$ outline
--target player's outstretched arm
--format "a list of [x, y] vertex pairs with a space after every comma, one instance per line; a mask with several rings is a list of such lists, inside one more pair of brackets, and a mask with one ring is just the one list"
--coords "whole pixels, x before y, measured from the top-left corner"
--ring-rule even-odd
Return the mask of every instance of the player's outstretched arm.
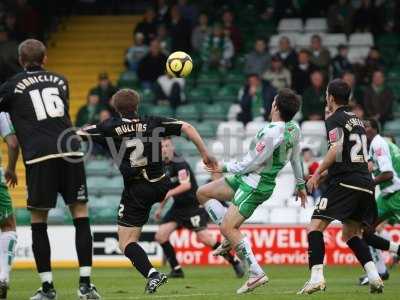
[[296, 181], [296, 189], [297, 193], [296, 200], [300, 199], [302, 208], [303, 206], [304, 208], [307, 202], [307, 194], [305, 188], [304, 173], [302, 164], [301, 153], [300, 145], [298, 139], [294, 144], [290, 159], [290, 161], [294, 174]]
[[311, 192], [318, 188], [319, 182], [320, 182], [320, 178], [323, 173], [328, 170], [330, 166], [334, 164], [337, 158], [338, 151], [338, 147], [342, 147], [341, 146], [340, 144], [333, 144], [328, 151], [322, 162], [319, 166], [315, 172], [308, 181], [307, 183], [307, 187], [310, 192]]
[[202, 138], [196, 129], [190, 124], [186, 122], [182, 122], [182, 124], [181, 131], [194, 143], [198, 150], [206, 166], [211, 167], [212, 167], [218, 164], [217, 163], [216, 159], [212, 156], [210, 154]]

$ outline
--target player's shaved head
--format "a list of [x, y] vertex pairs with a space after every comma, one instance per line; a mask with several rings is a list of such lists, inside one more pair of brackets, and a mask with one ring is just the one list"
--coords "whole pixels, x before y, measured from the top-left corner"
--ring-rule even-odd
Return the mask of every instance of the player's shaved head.
[[112, 96], [111, 102], [116, 111], [119, 113], [123, 116], [128, 117], [132, 117], [137, 115], [139, 102], [140, 102], [140, 97], [139, 93], [132, 89], [121, 89]]
[[19, 59], [20, 63], [24, 68], [32, 66], [39, 66], [43, 65], [46, 55], [46, 48], [44, 44], [40, 41], [35, 39], [28, 39], [19, 44], [18, 51]]

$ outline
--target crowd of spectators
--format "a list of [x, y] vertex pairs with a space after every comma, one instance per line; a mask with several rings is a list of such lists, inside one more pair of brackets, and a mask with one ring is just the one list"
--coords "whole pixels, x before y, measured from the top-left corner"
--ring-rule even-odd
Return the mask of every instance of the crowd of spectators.
[[[352, 87], [351, 103], [357, 113], [378, 118], [383, 123], [392, 118], [392, 107], [395, 97], [385, 82], [385, 63], [378, 48], [372, 46], [364, 61], [356, 63], [349, 59], [349, 46], [341, 43], [333, 55], [318, 34], [311, 35], [308, 46], [300, 48], [293, 45], [289, 36], [281, 36], [277, 49], [269, 49], [269, 35], [258, 31], [251, 50], [248, 45], [240, 15], [228, 4], [211, 13], [208, 6], [193, 1], [179, 0], [175, 1], [157, 0], [154, 5], [146, 9], [141, 20], [132, 31], [133, 45], [126, 50], [125, 63], [128, 70], [136, 74], [141, 90], [150, 90], [154, 98], [153, 104], [168, 104], [174, 109], [188, 101], [185, 92], [185, 79], [177, 79], [165, 74], [165, 63], [169, 53], [180, 50], [188, 52], [194, 57], [198, 74], [206, 75], [210, 72], [227, 72], [231, 69], [239, 70], [245, 78], [242, 88], [238, 87], [238, 103], [242, 109], [237, 118], [246, 123], [259, 116], [266, 118], [269, 113], [273, 98], [279, 89], [288, 87], [294, 89], [303, 99], [301, 120], [321, 120], [325, 117], [323, 107], [326, 85], [330, 79], [341, 77]], [[362, 0], [358, 1], [340, 0], [327, 2], [310, 0], [300, 1], [282, 0], [257, 3], [256, 8], [260, 15], [255, 17], [262, 21], [271, 20], [276, 24], [282, 17], [327, 17], [328, 32], [336, 33], [371, 32], [376, 35], [385, 32], [392, 32], [400, 29], [396, 15], [399, 10], [399, 3], [390, 0], [382, 1]], [[92, 90], [88, 95], [99, 95], [99, 105], [108, 105], [109, 96], [99, 91]]]

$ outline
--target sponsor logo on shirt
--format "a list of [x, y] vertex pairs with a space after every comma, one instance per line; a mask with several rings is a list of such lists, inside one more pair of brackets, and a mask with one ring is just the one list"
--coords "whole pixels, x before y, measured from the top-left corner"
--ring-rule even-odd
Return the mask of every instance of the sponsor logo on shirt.
[[262, 152], [266, 146], [264, 142], [259, 142], [258, 144], [257, 142], [256, 148], [255, 148], [257, 152], [258, 153]]

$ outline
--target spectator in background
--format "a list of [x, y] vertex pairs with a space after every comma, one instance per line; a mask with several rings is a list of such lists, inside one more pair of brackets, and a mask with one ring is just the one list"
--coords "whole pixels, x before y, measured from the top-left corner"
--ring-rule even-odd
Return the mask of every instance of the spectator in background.
[[9, 40], [8, 33], [4, 25], [0, 24], [0, 84], [4, 82], [11, 77], [22, 70], [19, 64], [18, 59], [18, 46], [16, 41]]
[[223, 13], [222, 20], [224, 30], [228, 32], [229, 33], [229, 37], [232, 42], [234, 46], [235, 50], [236, 53], [240, 51], [242, 42], [242, 39], [240, 30], [234, 23], [234, 15], [232, 11], [228, 10], [227, 10]]
[[186, 99], [184, 94], [185, 78], [177, 78], [173, 77], [168, 74], [164, 74], [157, 79], [154, 89], [156, 104], [167, 102], [174, 110], [180, 105], [184, 103]]
[[377, 70], [384, 69], [385, 66], [379, 50], [377, 47], [371, 47], [369, 52], [368, 55], [365, 60], [364, 69], [365, 69], [363, 79], [364, 77], [364, 82], [369, 83], [373, 73]]
[[328, 11], [327, 19], [329, 31], [335, 33], [343, 33], [349, 34], [352, 29], [352, 19], [354, 12], [352, 5], [350, 4], [348, 0], [338, 0], [337, 3], [332, 4], [329, 8]]
[[160, 44], [162, 51], [165, 55], [169, 55], [169, 54], [171, 51], [171, 39], [168, 33], [168, 32], [167, 28], [165, 24], [161, 24], [158, 26], [157, 33], [157, 39], [160, 43]]
[[273, 100], [276, 94], [276, 90], [272, 87], [268, 81], [262, 81], [260, 77], [256, 74], [252, 74], [248, 76], [246, 84], [239, 92], [239, 100], [241, 111], [238, 116], [238, 120], [244, 123], [245, 125], [252, 120], [257, 117], [261, 117], [266, 120], [269, 116]]
[[95, 94], [99, 96], [100, 102], [103, 105], [108, 106], [110, 105], [110, 101], [112, 97], [117, 91], [118, 89], [114, 86], [109, 78], [108, 74], [104, 72], [99, 74], [98, 83], [98, 85], [90, 90], [89, 94]]
[[111, 111], [107, 109], [104, 109], [100, 111], [99, 116], [99, 121], [100, 123], [105, 121], [111, 118], [112, 116]]
[[302, 48], [298, 55], [298, 63], [292, 73], [292, 86], [295, 91], [300, 95], [302, 95], [304, 91], [310, 84], [310, 77], [311, 73], [318, 69], [317, 67], [310, 62], [310, 54], [308, 50]]
[[344, 72], [353, 70], [352, 69], [352, 65], [349, 60], [348, 57], [348, 46], [342, 44], [338, 46], [338, 54], [336, 55], [332, 61], [332, 72], [333, 78], [339, 78]]
[[10, 12], [6, 14], [4, 18], [4, 24], [6, 29], [8, 33], [8, 38], [11, 40], [17, 41], [19, 42], [23, 40], [24, 39], [24, 35], [22, 32], [21, 33], [17, 27], [17, 19], [15, 14], [11, 12]]
[[[317, 161], [313, 152], [310, 148], [306, 147], [302, 149], [303, 164], [304, 176], [306, 181], [313, 175], [318, 168], [319, 166], [319, 162]], [[314, 189], [310, 195], [312, 196], [314, 203], [315, 204], [318, 199], [321, 195], [321, 193], [319, 189]]]
[[135, 35], [134, 40], [134, 45], [129, 48], [128, 49], [126, 55], [126, 60], [125, 60], [128, 70], [137, 72], [139, 61], [146, 55], [148, 51], [148, 47], [144, 42], [144, 37], [143, 33], [139, 32], [138, 31]]
[[224, 33], [223, 29], [220, 24], [215, 24], [213, 28], [213, 32], [203, 43], [201, 53], [201, 59], [203, 63], [203, 67], [206, 69], [225, 69], [231, 67], [231, 61], [233, 57], [235, 52], [234, 47], [230, 38]]
[[158, 77], [164, 74], [165, 70], [165, 65], [167, 57], [162, 51], [160, 43], [157, 39], [151, 41], [148, 54], [139, 62], [138, 72], [138, 76], [142, 86], [145, 89], [152, 89], [154, 84]]
[[16, 1], [10, 1], [12, 2], [16, 2], [16, 8], [15, 12], [17, 21], [17, 27], [20, 32], [24, 33], [24, 38], [37, 38], [39, 33], [39, 27], [41, 23], [40, 16], [36, 10], [25, 0], [20, 0]]
[[145, 12], [143, 21], [139, 22], [136, 27], [134, 31], [134, 35], [139, 32], [140, 32], [144, 35], [146, 44], [149, 44], [151, 40], [155, 38], [157, 33], [157, 25], [156, 16], [154, 10], [151, 8], [147, 8]]
[[271, 59], [269, 54], [267, 50], [267, 46], [265, 40], [261, 38], [258, 38], [255, 43], [254, 50], [246, 55], [244, 59], [244, 72], [246, 75], [253, 74], [261, 75], [268, 67], [270, 63]]
[[182, 16], [178, 6], [174, 5], [171, 9], [169, 27], [169, 33], [171, 40], [171, 51], [181, 51], [190, 52], [191, 48], [190, 42], [191, 40], [191, 24], [186, 20]]
[[372, 80], [371, 85], [366, 88], [364, 94], [364, 105], [365, 111], [367, 116], [379, 120], [383, 127], [385, 122], [392, 119], [392, 109], [394, 100], [394, 96], [392, 92], [389, 88], [385, 86], [385, 79], [383, 71], [379, 70], [375, 70], [372, 76]]
[[348, 71], [347, 71], [343, 73], [341, 77], [343, 81], [347, 83], [351, 89], [350, 100], [350, 105], [354, 105], [358, 104], [359, 105], [363, 105], [363, 97], [364, 99], [362, 88], [358, 85], [356, 85], [356, 81], [355, 76], [352, 72]]
[[200, 51], [203, 44], [204, 40], [208, 38], [211, 33], [211, 29], [209, 26], [208, 21], [208, 17], [206, 13], [201, 13], [199, 17], [198, 24], [194, 29], [193, 28], [191, 39], [191, 44], [192, 48], [196, 51]]
[[279, 49], [277, 53], [275, 54], [279, 55], [285, 67], [291, 71], [293, 71], [298, 63], [296, 51], [292, 48], [289, 37], [284, 36], [280, 38], [279, 43]]
[[357, 32], [367, 32], [378, 33], [382, 31], [383, 24], [381, 6], [377, 7], [377, 6], [373, 4], [371, 0], [361, 0], [361, 6], [355, 11], [353, 19], [353, 30]]
[[157, 0], [154, 11], [155, 11], [156, 17], [156, 22], [159, 24], [164, 23], [164, 24], [168, 22], [169, 14], [169, 7], [165, 0]]
[[262, 76], [265, 80], [269, 81], [273, 87], [277, 90], [279, 90], [283, 88], [290, 88], [291, 86], [291, 74], [289, 70], [285, 68], [279, 55], [274, 55], [271, 60], [271, 65]]
[[100, 104], [100, 100], [99, 95], [98, 95], [94, 93], [90, 93], [87, 97], [87, 103], [79, 109], [76, 120], [76, 124], [74, 124], [78, 127], [82, 127], [88, 124], [95, 124], [99, 122], [100, 118], [100, 112], [106, 108], [104, 105]]
[[187, 20], [191, 27], [194, 25], [198, 17], [198, 11], [195, 5], [186, 3], [189, 1], [185, 0], [178, 0], [178, 7], [181, 14], [185, 20]]
[[319, 68], [320, 68], [323, 73], [325, 78], [328, 78], [329, 67], [331, 62], [330, 53], [328, 49], [322, 46], [322, 41], [320, 36], [316, 34], [311, 37], [311, 43], [310, 52], [311, 54], [310, 61]]
[[364, 120], [365, 118], [365, 112], [362, 106], [363, 105], [357, 104], [356, 104], [352, 106], [352, 111], [356, 116], [358, 118], [361, 120]]
[[324, 77], [321, 71], [314, 71], [311, 75], [311, 85], [304, 91], [302, 101], [302, 114], [304, 120], [323, 120], [324, 116], [325, 91], [324, 82]]

